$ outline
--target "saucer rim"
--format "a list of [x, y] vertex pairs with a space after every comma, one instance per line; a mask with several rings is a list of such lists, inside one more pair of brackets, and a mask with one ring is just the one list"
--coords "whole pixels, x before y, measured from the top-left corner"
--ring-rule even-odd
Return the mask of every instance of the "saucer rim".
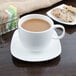
[[60, 46], [60, 51], [58, 51], [57, 55], [55, 55], [46, 59], [47, 58], [43, 59], [38, 60], [40, 59], [37, 60], [35, 58], [35, 60], [23, 59], [20, 57], [16, 56], [16, 54], [14, 54], [12, 48], [11, 50], [13, 38], [15, 34], [18, 30], [19, 29], [15, 30], [15, 31], [12, 38], [11, 43], [11, 48], [10, 46], [11, 54], [11, 55], [19, 60], [23, 61], [32, 62], [39, 62], [48, 61], [54, 59], [60, 55], [62, 51], [61, 50], [62, 50], [60, 41], [59, 39]]

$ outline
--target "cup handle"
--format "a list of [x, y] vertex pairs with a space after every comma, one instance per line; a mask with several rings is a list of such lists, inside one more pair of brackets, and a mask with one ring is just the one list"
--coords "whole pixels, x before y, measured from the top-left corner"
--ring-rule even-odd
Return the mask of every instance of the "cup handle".
[[56, 37], [54, 37], [52, 38], [58, 39], [62, 39], [64, 37], [65, 33], [65, 28], [61, 25], [57, 24], [55, 25], [54, 25], [53, 29], [56, 30], [54, 29], [61, 28], [62, 30], [62, 34]]

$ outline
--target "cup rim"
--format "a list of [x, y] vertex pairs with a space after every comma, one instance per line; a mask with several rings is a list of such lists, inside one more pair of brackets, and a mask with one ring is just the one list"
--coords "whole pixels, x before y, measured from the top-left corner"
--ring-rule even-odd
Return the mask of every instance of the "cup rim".
[[[18, 21], [18, 28], [20, 28], [22, 30], [29, 33], [44, 33], [44, 32], [50, 31], [54, 24], [54, 23], [51, 18], [49, 18], [48, 16], [45, 15], [42, 15], [42, 14], [29, 14], [29, 15], [26, 15], [19, 19], [19, 21]], [[48, 29], [43, 31], [40, 31], [40, 32], [33, 32], [33, 31], [29, 31], [29, 30], [24, 29], [21, 26], [23, 22], [29, 20], [29, 19], [27, 19], [23, 21], [23, 19], [27, 18], [27, 17], [32, 17], [32, 16], [35, 16], [34, 18], [36, 18], [36, 16], [39, 16], [39, 19], [42, 19], [42, 18], [40, 18], [40, 17], [44, 17], [44, 19], [43, 20], [47, 21], [52, 26]], [[30, 18], [30, 19], [33, 19], [33, 18]], [[47, 20], [47, 19], [49, 19]], [[48, 21], [49, 20], [49, 21]]]

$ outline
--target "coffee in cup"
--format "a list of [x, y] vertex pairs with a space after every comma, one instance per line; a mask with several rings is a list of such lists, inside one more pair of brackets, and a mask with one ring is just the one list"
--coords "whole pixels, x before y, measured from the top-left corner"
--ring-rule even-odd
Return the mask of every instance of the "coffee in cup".
[[50, 28], [51, 27], [49, 23], [46, 21], [41, 19], [33, 18], [35, 19], [30, 19], [26, 21], [25, 20], [22, 24], [22, 28], [29, 31], [35, 32], [39, 32], [44, 31]]
[[[47, 46], [51, 43], [51, 39], [60, 39], [64, 37], [65, 33], [65, 28], [61, 25], [57, 24], [59, 25], [55, 25], [53, 21], [53, 20], [48, 17], [44, 15], [38, 14], [31, 14], [24, 16], [19, 20], [18, 25], [18, 30], [19, 38], [21, 42], [26, 49], [27, 47], [29, 51], [30, 48], [30, 52], [32, 48], [34, 52], [38, 51], [36, 52], [40, 51], [39, 48], [41, 49], [42, 47], [42, 49]], [[54, 36], [53, 34], [56, 28], [57, 29], [58, 28], [61, 28], [62, 30], [62, 34], [58, 36], [59, 35]]]

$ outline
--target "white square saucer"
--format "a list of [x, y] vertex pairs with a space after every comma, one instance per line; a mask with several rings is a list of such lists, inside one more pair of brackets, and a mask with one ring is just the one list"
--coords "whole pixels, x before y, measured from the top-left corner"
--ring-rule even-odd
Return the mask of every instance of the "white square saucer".
[[[31, 52], [32, 48], [31, 50], [28, 50], [24, 47], [19, 39], [18, 32], [18, 30], [16, 30], [13, 35], [11, 43], [11, 45], [10, 50], [11, 48], [11, 54], [16, 58], [24, 61], [33, 62], [40, 62], [50, 60], [55, 58], [61, 54], [61, 44], [59, 39], [52, 39], [48, 47], [46, 48], [44, 47], [45, 50], [42, 50], [42, 52], [34, 53], [36, 52]], [[57, 36], [57, 34], [54, 30], [53, 35], [56, 36]], [[37, 50], [38, 50], [38, 49], [37, 48]], [[40, 49], [39, 48], [39, 50], [40, 50]]]

